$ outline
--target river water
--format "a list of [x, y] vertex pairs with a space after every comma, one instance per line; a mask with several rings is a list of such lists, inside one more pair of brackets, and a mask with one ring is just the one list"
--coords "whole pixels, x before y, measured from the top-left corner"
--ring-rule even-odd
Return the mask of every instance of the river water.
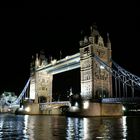
[[72, 117], [58, 116], [36, 115], [24, 115], [4, 114], [0, 114], [0, 140], [54, 140], [94, 140], [98, 139], [107, 140], [126, 140], [124, 139], [133, 140], [140, 140], [140, 116], [133, 116], [111, 117], [96, 117], [80, 118]]

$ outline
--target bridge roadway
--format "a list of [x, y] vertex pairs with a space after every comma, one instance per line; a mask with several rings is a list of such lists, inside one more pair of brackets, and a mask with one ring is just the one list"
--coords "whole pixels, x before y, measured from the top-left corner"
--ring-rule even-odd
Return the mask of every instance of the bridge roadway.
[[76, 54], [70, 56], [66, 56], [66, 57], [62, 59], [57, 61], [58, 60], [54, 60], [49, 64], [48, 65], [39, 67], [36, 71], [46, 71], [49, 75], [49, 73], [52, 74], [56, 74], [61, 73], [67, 71], [74, 70], [72, 69], [80, 68], [80, 53], [76, 53]]
[[[135, 103], [140, 104], [140, 97], [136, 97], [132, 98], [133, 97], [130, 97], [126, 98], [104, 98], [100, 101], [103, 103], [125, 103], [134, 104]], [[39, 104], [43, 106], [43, 105], [47, 106], [54, 105], [61, 105], [59, 106], [63, 105], [70, 106], [70, 101], [62, 101], [58, 102], [54, 102], [42, 103]], [[96, 99], [95, 101], [97, 101]]]

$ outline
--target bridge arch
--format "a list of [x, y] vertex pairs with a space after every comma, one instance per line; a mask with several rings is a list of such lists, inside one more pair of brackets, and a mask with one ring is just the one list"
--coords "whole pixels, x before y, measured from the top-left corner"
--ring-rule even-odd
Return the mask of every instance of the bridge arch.
[[99, 87], [95, 92], [95, 97], [96, 99], [103, 98], [108, 98], [109, 97], [109, 93], [107, 89], [105, 88]]
[[43, 96], [39, 96], [38, 99], [38, 103], [46, 103], [47, 101], [47, 97]]

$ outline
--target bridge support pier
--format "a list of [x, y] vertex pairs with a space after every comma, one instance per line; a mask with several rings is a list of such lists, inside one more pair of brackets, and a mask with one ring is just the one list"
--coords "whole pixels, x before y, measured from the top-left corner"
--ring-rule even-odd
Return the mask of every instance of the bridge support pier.
[[53, 77], [52, 75], [47, 73], [48, 72], [39, 72], [41, 71], [37, 72], [31, 77], [30, 88], [30, 99], [31, 99], [36, 103], [40, 103], [51, 102], [52, 100], [52, 83]]
[[80, 108], [71, 107], [70, 112], [69, 110], [68, 116], [86, 116], [84, 117], [91, 116], [122, 116], [123, 114], [122, 104], [115, 103], [111, 104], [113, 103], [103, 103], [97, 102], [83, 101], [82, 107]]

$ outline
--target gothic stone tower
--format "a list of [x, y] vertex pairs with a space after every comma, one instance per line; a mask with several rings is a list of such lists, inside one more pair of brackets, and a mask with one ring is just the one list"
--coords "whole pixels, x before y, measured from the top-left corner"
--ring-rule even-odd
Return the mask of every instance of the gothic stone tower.
[[30, 99], [32, 99], [36, 102], [34, 103], [40, 103], [51, 102], [52, 100], [52, 81], [53, 77], [50, 73], [49, 75], [46, 71], [39, 71], [39, 68], [46, 64], [48, 62], [44, 62], [46, 61], [43, 54], [42, 55], [41, 53], [39, 58], [37, 53], [35, 62], [34, 66], [31, 66], [35, 69], [31, 69], [31, 74], [30, 78], [31, 76], [30, 89]]
[[112, 64], [110, 60], [111, 56], [111, 43], [109, 39], [109, 35], [107, 38], [106, 47], [103, 40], [98, 31], [96, 26], [93, 26], [90, 37], [89, 38], [85, 37], [84, 40], [80, 41], [80, 56], [81, 62], [80, 60], [81, 70], [81, 94], [82, 98], [86, 100], [89, 99], [96, 99], [108, 97], [112, 97], [112, 77], [110, 73], [106, 71], [104, 67], [98, 62], [96, 60], [94, 57], [94, 54], [98, 56], [100, 59], [106, 63], [107, 63], [111, 68]]

